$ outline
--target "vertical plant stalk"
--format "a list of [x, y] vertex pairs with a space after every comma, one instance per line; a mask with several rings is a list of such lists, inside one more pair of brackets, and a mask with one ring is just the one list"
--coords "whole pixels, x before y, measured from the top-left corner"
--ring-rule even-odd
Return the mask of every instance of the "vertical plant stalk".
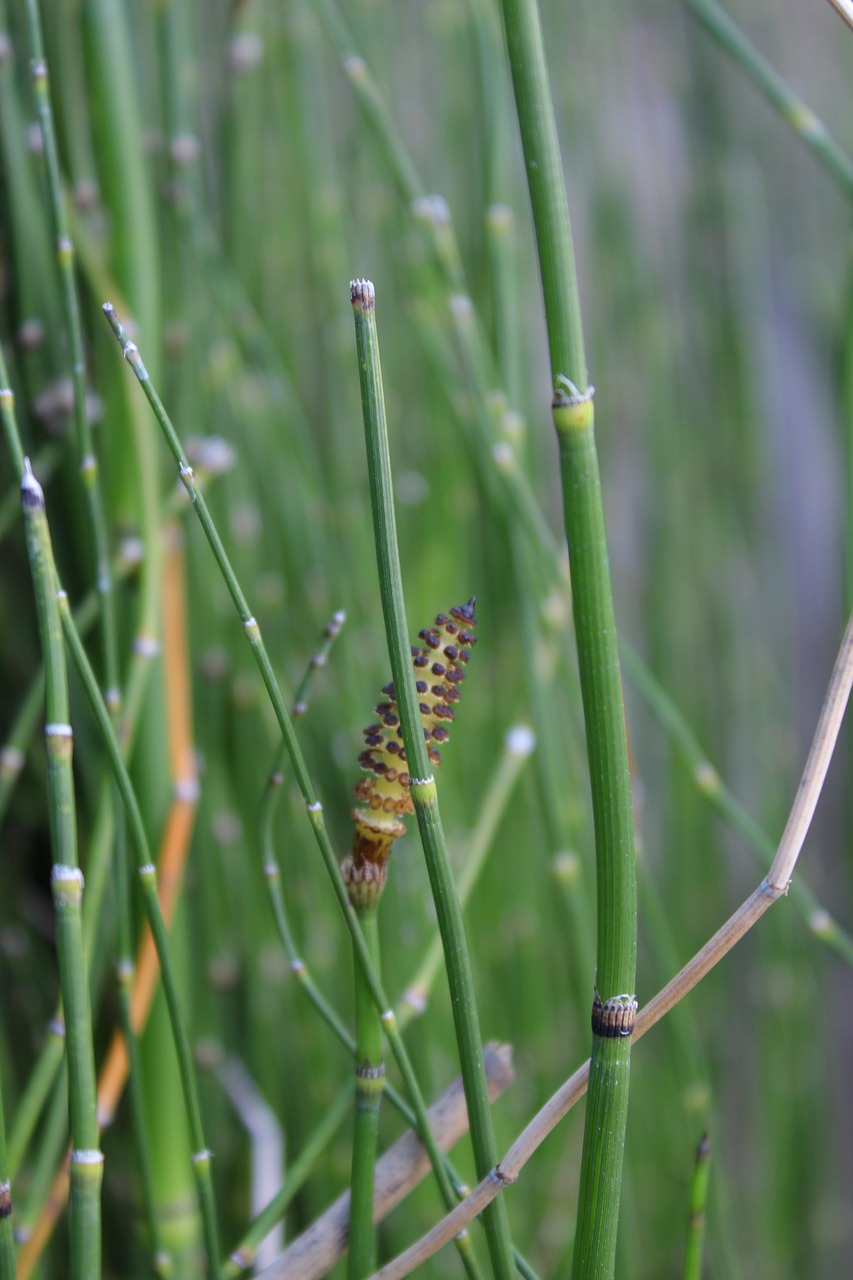
[[165, 1277], [170, 1271], [170, 1256], [163, 1246], [154, 1193], [154, 1181], [148, 1137], [145, 1102], [141, 1085], [142, 1073], [138, 1039], [134, 1028], [131, 1005], [131, 995], [135, 974], [133, 952], [131, 903], [126, 830], [120, 808], [120, 799], [114, 788], [117, 826], [114, 847], [115, 896], [118, 920], [118, 943], [115, 969], [118, 988], [119, 1019], [129, 1065], [129, 1090], [143, 1213], [155, 1274]]
[[[417, 1131], [428, 1153], [431, 1165], [443, 1197], [448, 1207], [457, 1201], [438, 1145], [431, 1131], [423, 1097], [384, 989], [372, 963], [360, 928], [350, 905], [325, 822], [322, 804], [317, 798], [258, 624], [249, 608], [175, 429], [150, 378], [137, 347], [129, 338], [112, 304], [104, 303], [103, 310], [122, 351], [143, 391], [178, 467], [180, 476], [242, 625], [279, 726], [315, 839], [351, 937], [355, 953], [368, 983], [390, 1046], [404, 1081], [417, 1122]], [[468, 1235], [462, 1233], [456, 1244], [469, 1276], [477, 1273]]]
[[27, 548], [35, 592], [40, 636], [45, 664], [45, 736], [48, 764], [48, 795], [53, 867], [51, 882], [55, 908], [59, 970], [65, 1016], [71, 1138], [71, 1274], [74, 1280], [98, 1280], [101, 1268], [101, 1224], [100, 1197], [104, 1158], [99, 1148], [92, 1024], [81, 916], [83, 881], [77, 858], [76, 819], [72, 765], [73, 735], [69, 720], [68, 689], [60, 619], [56, 599], [56, 580], [42, 490], [26, 462], [21, 490]]
[[[86, 402], [86, 369], [79, 299], [75, 280], [74, 249], [66, 216], [38, 1], [27, 0], [27, 18], [32, 56], [31, 73], [44, 154], [50, 207], [71, 363], [76, 449], [80, 474], [84, 487], [96, 561], [96, 587], [100, 604], [99, 614], [103, 660], [103, 697], [115, 721], [121, 709], [115, 601], [103, 499]], [[130, 1093], [143, 1207], [156, 1267], [161, 1270], [165, 1264], [155, 1209], [147, 1124], [141, 1080], [140, 1052], [130, 1014], [130, 989], [133, 978], [131, 904], [124, 832], [119, 797], [113, 794], [117, 835], [115, 846], [115, 879], [118, 920], [119, 953], [116, 964], [120, 1020], [130, 1063]]]
[[[165, 1256], [159, 1241], [159, 1227], [153, 1214], [153, 1194], [139, 1065], [138, 1043], [129, 1014], [129, 984], [133, 976], [133, 964], [125, 965], [120, 957], [117, 965], [120, 1016], [128, 1055], [135, 1065], [131, 1080], [131, 1103], [133, 1110], [143, 1202], [156, 1269], [160, 1271], [165, 1265]], [[84, 652], [78, 628], [88, 627], [103, 608], [112, 606], [113, 600], [111, 589], [106, 598], [101, 590], [102, 580], [72, 617], [65, 594], [61, 589], [54, 569], [54, 581], [60, 620], [70, 647]], [[8, 385], [8, 371], [0, 351], [0, 409], [6, 438], [16, 472], [23, 484], [27, 474], [14, 408], [14, 396]], [[129, 944], [131, 921], [129, 887], [126, 874], [124, 841], [117, 838], [114, 854], [120, 933], [124, 935], [124, 952], [130, 957]], [[51, 1040], [43, 1076], [45, 1090], [35, 1089], [28, 1112], [33, 1126], [53, 1073], [52, 1067], [56, 1051]], [[103, 696], [114, 728], [120, 711], [119, 696], [108, 700], [108, 690]], [[19, 1153], [22, 1142], [27, 1140], [29, 1125], [19, 1126], [24, 1113], [19, 1109], [15, 1147]], [[63, 1169], [58, 1178], [63, 1190], [50, 1197], [51, 1207], [63, 1203], [68, 1182]], [[117, 832], [122, 831], [119, 794], [114, 792], [113, 803]], [[34, 683], [32, 697], [41, 696], [42, 680], [40, 676]], [[133, 735], [128, 724], [124, 745], [129, 749]], [[97, 685], [91, 675], [92, 697], [97, 701]], [[35, 1255], [32, 1237], [28, 1244], [28, 1259]], [[83, 921], [84, 945], [89, 946], [89, 934]], [[56, 1020], [62, 1018], [61, 1006]]]
[[120, 703], [117, 638], [111, 568], [104, 508], [86, 403], [86, 370], [79, 300], [75, 279], [74, 250], [67, 223], [51, 103], [47, 64], [45, 60], [38, 0], [27, 0], [26, 11], [32, 57], [31, 74], [45, 161], [51, 220], [61, 284], [61, 294], [70, 353], [76, 447], [79, 470], [84, 487], [96, 558], [96, 585], [100, 598], [100, 615], [104, 668], [104, 699], [113, 714], [117, 713]]
[[752, 44], [728, 12], [714, 0], [686, 0], [687, 5], [706, 29], [741, 67], [778, 113], [819, 159], [827, 171], [849, 197], [853, 196], [853, 161], [832, 136], [823, 122], [790, 88], [783, 78]]
[[[128, 820], [128, 830], [138, 859], [144, 906], [160, 966], [175, 1046], [189, 1126], [195, 1145], [193, 1166], [201, 1213], [210, 1274], [217, 1275], [219, 1268], [219, 1248], [209, 1151], [205, 1145], [190, 1045], [181, 1011], [176, 982], [169, 956], [167, 931], [157, 895], [156, 874], [135, 794], [122, 758], [114, 721], [107, 709], [73, 619], [65, 592], [59, 590], [50, 547], [48, 543], [55, 598], [65, 639], [106, 745], [108, 761]], [[3, 423], [15, 464], [24, 462], [13, 411], [12, 392], [4, 389], [0, 394]], [[6, 382], [6, 369], [0, 352], [0, 380]], [[165, 1261], [158, 1256], [158, 1266]]]
[[301, 1148], [298, 1156], [290, 1163], [281, 1186], [273, 1199], [252, 1222], [222, 1268], [221, 1280], [236, 1280], [239, 1275], [255, 1265], [259, 1248], [269, 1234], [281, 1221], [289, 1204], [310, 1175], [318, 1161], [351, 1111], [353, 1091], [352, 1081], [348, 1080], [336, 1098], [329, 1106], [317, 1127]]
[[[843, 636], [808, 756], [789, 816], [770, 869], [766, 877], [716, 933], [670, 981], [642, 1008], [636, 1021], [635, 1039], [640, 1039], [704, 977], [726, 955], [771, 906], [785, 896], [812, 820], [835, 748], [853, 683], [853, 614]], [[552, 1095], [504, 1155], [498, 1169], [492, 1170], [456, 1209], [407, 1250], [377, 1272], [373, 1280], [399, 1280], [431, 1256], [520, 1175], [521, 1169], [552, 1130], [587, 1090], [592, 1065], [588, 1060]]]
[[0, 1280], [15, 1280], [16, 1272], [16, 1258], [12, 1227], [12, 1198], [7, 1149], [5, 1120], [2, 1096], [0, 1089]]
[[683, 1273], [684, 1280], [701, 1280], [706, 1224], [706, 1208], [710, 1173], [711, 1151], [710, 1141], [706, 1133], [697, 1145], [694, 1170], [691, 1182], [686, 1236], [685, 1257]]
[[535, 0], [503, 0], [505, 27], [537, 241], [552, 372], [553, 414], [560, 450], [565, 518], [572, 579], [573, 603], [595, 826], [597, 889], [597, 973], [592, 1015], [593, 1041], [572, 1277], [613, 1276], [628, 1095], [631, 1041], [636, 1013], [636, 876], [630, 780], [616, 632], [594, 430], [592, 391], [588, 384], [570, 221], [538, 11]]
[[[463, 861], [458, 870], [457, 889], [461, 907], [465, 908], [476, 886], [492, 846], [495, 833], [510, 801], [522, 769], [535, 747], [534, 734], [526, 725], [517, 725], [506, 734], [504, 753], [480, 810], [480, 815], [473, 829]], [[415, 975], [407, 984], [398, 1006], [397, 1015], [400, 1026], [404, 1028], [413, 1017], [424, 1012], [436, 974], [442, 965], [441, 935], [436, 933], [424, 950], [423, 958]]]
[[[483, 1176], [497, 1163], [470, 960], [461, 915], [439, 812], [437, 794], [427, 749], [409, 647], [395, 519], [388, 438], [375, 317], [375, 293], [368, 281], [354, 281], [351, 285], [377, 557], [383, 614], [413, 800], [423, 847], [444, 950], [478, 1178]], [[506, 1209], [501, 1197], [483, 1214], [494, 1275], [510, 1280], [515, 1271]]]
[[[203, 1226], [208, 1272], [212, 1278], [219, 1273], [219, 1245], [211, 1167], [211, 1154], [205, 1143], [198, 1092], [188, 1033], [181, 1008], [176, 978], [170, 957], [168, 936], [157, 893], [156, 873], [138, 803], [123, 759], [113, 723], [101, 696], [87, 656], [72, 624], [65, 627], [65, 638], [90, 706], [106, 747], [107, 757], [126, 815], [130, 840], [136, 854], [144, 907], [157, 953], [177, 1059], [189, 1129], [193, 1146], [193, 1168]], [[65, 593], [60, 593], [59, 604], [63, 620], [70, 622], [70, 611]]]
[[[356, 1038], [357, 1048], [355, 1071], [355, 1114], [350, 1189], [348, 1280], [363, 1280], [373, 1268], [375, 1237], [373, 1222], [374, 1179], [378, 1141], [378, 1129], [385, 1070], [382, 1055], [382, 1037], [379, 1016], [357, 957], [354, 958]], [[359, 900], [357, 888], [354, 897], [351, 889], [351, 897], [373, 965], [379, 971], [378, 894]]]
[[[343, 1255], [349, 1214], [349, 1192], [344, 1192], [261, 1274], [260, 1280], [321, 1280], [330, 1273], [336, 1262]], [[416, 1133], [412, 1131], [403, 1135], [377, 1161], [375, 1178], [374, 1221], [382, 1222], [428, 1173], [428, 1160]], [[468, 1130], [468, 1117], [461, 1076], [457, 1076], [430, 1105], [429, 1116], [443, 1149], [450, 1150]], [[495, 1101], [513, 1080], [510, 1047], [490, 1042], [484, 1048], [491, 1100]]]
[[[378, 967], [377, 913], [386, 880], [389, 856], [394, 841], [406, 832], [401, 816], [414, 811], [410, 766], [401, 730], [396, 690], [393, 683], [385, 686], [375, 709], [376, 720], [364, 730], [365, 748], [358, 757], [365, 774], [353, 789], [359, 806], [350, 813], [355, 825], [352, 849], [342, 864], [342, 875], [374, 963]], [[381, 1058], [381, 1028], [363, 975], [356, 969], [356, 1013], [358, 1032], [356, 1071], [356, 1133], [353, 1153], [349, 1268], [351, 1280], [361, 1280], [370, 1268], [373, 1238], [373, 1176], [384, 1068]], [[432, 744], [449, 740], [447, 724], [453, 721], [470, 652], [476, 638], [472, 632], [476, 622], [472, 601], [437, 616], [433, 627], [420, 632], [425, 647], [413, 647], [406, 661], [418, 671], [416, 686], [420, 724], [430, 764], [439, 765], [441, 756]]]

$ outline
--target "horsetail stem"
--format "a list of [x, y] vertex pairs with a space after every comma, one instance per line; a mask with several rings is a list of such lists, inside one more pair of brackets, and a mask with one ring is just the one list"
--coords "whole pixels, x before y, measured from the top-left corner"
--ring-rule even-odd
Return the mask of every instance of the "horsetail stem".
[[603, 507], [594, 434], [592, 390], [589, 386], [569, 213], [552, 97], [536, 0], [503, 0], [503, 13], [536, 236], [551, 365], [554, 423], [560, 448], [565, 522], [570, 559], [574, 616], [594, 816], [597, 882], [597, 973], [592, 1015], [593, 1049], [580, 1180], [580, 1192], [572, 1277], [613, 1276], [628, 1097], [631, 1040], [636, 1012], [636, 873], [629, 765]]
[[[98, 595], [103, 663], [103, 697], [110, 714], [116, 720], [121, 710], [117, 632], [112, 570], [97, 453], [94, 448], [87, 403], [86, 368], [78, 292], [75, 277], [75, 253], [66, 215], [52, 108], [47, 63], [45, 59], [38, 0], [27, 0], [26, 9], [32, 55], [31, 72], [44, 153], [50, 207], [70, 355], [77, 462], [84, 488], [95, 556], [95, 584]], [[120, 1020], [131, 1066], [129, 1088], [135, 1128], [142, 1199], [154, 1257], [162, 1256], [156, 1215], [137, 1037], [130, 1018], [130, 985], [133, 975], [130, 889], [125, 858], [125, 842], [119, 797], [113, 792], [117, 836], [114, 857], [119, 949], [116, 965]]]
[[144, 908], [157, 953], [175, 1048], [189, 1128], [193, 1145], [193, 1167], [204, 1232], [204, 1239], [209, 1275], [216, 1276], [219, 1270], [219, 1245], [209, 1152], [205, 1141], [192, 1054], [169, 950], [168, 936], [157, 893], [156, 873], [138, 803], [123, 759], [112, 719], [101, 696], [87, 656], [71, 621], [67, 599], [63, 595], [60, 600], [67, 644], [106, 748], [108, 760], [125, 812], [130, 840], [136, 855]]
[[[350, 1186], [350, 1207], [347, 1275], [349, 1280], [363, 1280], [373, 1268], [375, 1237], [373, 1222], [374, 1176], [377, 1152], [379, 1116], [384, 1083], [385, 1069], [382, 1054], [381, 1022], [356, 956], [354, 970], [357, 1057], [355, 1067], [355, 1107]], [[379, 970], [378, 896], [372, 894], [366, 899], [353, 904], [373, 965]]]
[[[175, 460], [182, 480], [242, 624], [275, 714], [315, 839], [344, 917], [359, 963], [363, 970], [416, 1116], [418, 1133], [428, 1152], [433, 1170], [446, 1205], [455, 1204], [455, 1197], [439, 1148], [430, 1129], [424, 1101], [412, 1065], [397, 1028], [393, 1012], [378, 975], [373, 966], [358, 922], [349, 902], [325, 822], [322, 805], [317, 798], [258, 624], [249, 609], [204, 499], [174, 428], [152, 383], [135, 343], [131, 342], [112, 304], [104, 303], [103, 310], [123, 353], [141, 386]], [[458, 1244], [464, 1259], [470, 1243], [466, 1235]], [[474, 1275], [473, 1261], [465, 1267]]]
[[[306, 963], [298, 952], [287, 916], [273, 843], [272, 822], [276, 799], [284, 781], [283, 770], [283, 747], [278, 750], [274, 767], [269, 776], [261, 804], [260, 826], [265, 878], [278, 931], [293, 973], [321, 1018], [358, 1064], [361, 1059], [358, 1045], [331, 1004], [317, 985]], [[509, 761], [524, 758], [530, 748], [519, 745], [515, 751], [511, 749], [484, 808], [484, 815], [472, 842], [477, 863], [483, 856], [500, 811], [498, 803], [490, 806], [489, 799], [497, 794], [498, 784], [501, 796], [508, 794], [517, 765], [509, 765]], [[306, 713], [309, 687], [317, 670], [325, 665], [330, 647], [344, 621], [344, 615], [338, 612], [326, 627], [322, 644], [312, 658], [295, 694], [292, 713], [295, 721]], [[247, 1234], [246, 1240], [262, 1238], [264, 1223], [273, 1223], [284, 1210], [290, 1193], [284, 1189]], [[394, 1087], [385, 1081], [383, 1093], [412, 1129], [418, 1130], [417, 1117]], [[419, 990], [430, 981], [441, 959], [440, 945], [429, 952], [430, 970], [419, 972]], [[469, 1274], [476, 1275], [469, 1238], [464, 1232], [457, 1243]], [[462, 1194], [462, 1185], [448, 1158], [443, 1156], [447, 1175], [458, 1194]], [[400, 1024], [404, 1026], [412, 1006], [403, 1006]], [[223, 1280], [234, 1273], [230, 1262], [225, 1269]]]
[[687, 5], [699, 21], [721, 46], [741, 67], [787, 124], [813, 152], [848, 197], [853, 197], [853, 160], [830, 133], [823, 121], [791, 89], [784, 79], [753, 45], [729, 13], [715, 0], [686, 0]]
[[71, 362], [76, 452], [80, 475], [83, 482], [96, 559], [96, 587], [100, 596], [100, 615], [104, 668], [104, 698], [112, 713], [116, 715], [120, 706], [117, 636], [113, 587], [106, 522], [98, 466], [88, 415], [85, 360], [79, 300], [75, 276], [75, 254], [66, 216], [52, 108], [47, 64], [44, 53], [38, 0], [26, 0], [26, 11], [32, 55], [31, 74], [44, 155], [51, 218]]
[[101, 1221], [100, 1196], [104, 1158], [99, 1149], [92, 1022], [81, 920], [83, 877], [78, 865], [75, 798], [72, 768], [73, 733], [69, 720], [69, 698], [55, 572], [42, 490], [25, 459], [21, 493], [27, 549], [35, 593], [40, 637], [45, 665], [45, 738], [48, 766], [48, 789], [53, 869], [51, 882], [56, 918], [57, 951], [64, 1010], [71, 1135], [71, 1273], [75, 1280], [92, 1280], [101, 1274]]
[[[438, 800], [410, 654], [396, 528], [390, 458], [375, 313], [375, 295], [372, 283], [357, 279], [349, 286], [354, 315], [377, 562], [384, 620], [410, 784], [444, 948], [457, 1041], [471, 1124], [471, 1136], [478, 1176], [482, 1177], [495, 1164], [496, 1156], [470, 959], [438, 806]], [[507, 1280], [515, 1273], [507, 1214], [502, 1198], [489, 1207], [484, 1219], [494, 1274]]]

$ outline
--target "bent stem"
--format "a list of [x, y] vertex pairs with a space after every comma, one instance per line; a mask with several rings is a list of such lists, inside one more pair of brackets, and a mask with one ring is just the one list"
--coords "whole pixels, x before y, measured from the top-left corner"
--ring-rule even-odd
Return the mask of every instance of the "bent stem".
[[[388, 438], [375, 317], [374, 286], [365, 280], [351, 283], [376, 547], [384, 621], [414, 804], [443, 944], [458, 1047], [470, 1118], [472, 1143], [478, 1176], [482, 1177], [495, 1163], [496, 1149], [489, 1103], [471, 966], [461, 913], [440, 816], [436, 788], [428, 758], [409, 646], [395, 519]], [[483, 1216], [494, 1274], [509, 1280], [515, 1272], [506, 1208], [501, 1200]]]

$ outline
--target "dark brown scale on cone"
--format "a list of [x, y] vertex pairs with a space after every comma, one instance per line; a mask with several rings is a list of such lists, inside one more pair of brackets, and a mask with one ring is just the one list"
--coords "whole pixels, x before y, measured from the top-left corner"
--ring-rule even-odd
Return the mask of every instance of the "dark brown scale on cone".
[[[366, 775], [357, 782], [353, 793], [361, 806], [350, 813], [356, 826], [353, 849], [343, 865], [351, 899], [362, 902], [382, 887], [385, 865], [393, 843], [405, 830], [399, 818], [415, 811], [410, 794], [410, 774], [400, 767], [406, 760], [393, 681], [382, 688], [383, 699], [376, 705], [376, 720], [364, 730], [365, 748], [357, 758]], [[441, 757], [433, 744], [446, 742], [450, 737], [447, 726], [455, 719], [455, 703], [459, 700], [465, 665], [476, 639], [475, 597], [468, 602], [436, 617], [434, 625], [418, 633], [424, 647], [413, 646], [411, 652], [414, 670], [439, 678], [435, 684], [419, 676], [416, 685], [430, 764], [439, 765]]]

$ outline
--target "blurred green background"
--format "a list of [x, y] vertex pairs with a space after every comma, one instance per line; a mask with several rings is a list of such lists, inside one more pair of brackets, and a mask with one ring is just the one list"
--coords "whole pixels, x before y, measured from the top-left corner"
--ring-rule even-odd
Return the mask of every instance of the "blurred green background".
[[[174, 471], [99, 311], [107, 297], [136, 322], [135, 339], [182, 437], [227, 441], [230, 466], [207, 487], [212, 510], [285, 687], [294, 689], [333, 611], [346, 621], [299, 733], [337, 847], [345, 854], [361, 734], [388, 673], [374, 559], [348, 280], [374, 281], [411, 633], [476, 592], [479, 640], [437, 784], [452, 850], [462, 860], [513, 724], [531, 724], [538, 745], [501, 817], [485, 870], [466, 913], [484, 1036], [513, 1043], [517, 1081], [494, 1110], [501, 1150], [588, 1052], [594, 947], [592, 838], [539, 282], [499, 14], [490, 0], [222, 3], [63, 0], [43, 7], [52, 96], [77, 258], [93, 413], [113, 551], [128, 556], [141, 538], [146, 564], [117, 590], [123, 676], [142, 622], [159, 627], [158, 507], [174, 507]], [[681, 3], [611, 4], [542, 5], [579, 267], [620, 630], [670, 696], [718, 772], [773, 842], [782, 830], [853, 593], [848, 510], [851, 418], [850, 190], [823, 165]], [[680, 1276], [694, 1146], [707, 1129], [714, 1149], [708, 1220], [708, 1275], [756, 1279], [845, 1275], [853, 1241], [850, 967], [785, 900], [635, 1053], [618, 1275]], [[346, 1079], [351, 1067], [294, 982], [272, 925], [258, 848], [258, 807], [277, 739], [250, 655], [198, 528], [184, 519], [194, 730], [202, 790], [175, 941], [195, 1042], [242, 1062], [280, 1119], [294, 1159]], [[25, 444], [44, 479], [56, 553], [73, 604], [93, 586], [92, 550], [69, 433], [68, 355], [34, 114], [22, 5], [0, 3], [0, 322]], [[677, 740], [626, 674], [641, 873], [639, 1000], [645, 1002], [761, 879], [745, 839], [714, 812]], [[8, 1126], [26, 1089], [56, 1002], [43, 747], [35, 732], [4, 806], [0, 908], [0, 1071]], [[830, 7], [753, 0], [732, 14], [789, 85], [853, 152], [853, 36]], [[351, 951], [295, 789], [287, 782], [276, 831], [290, 920], [314, 977], [347, 1019], [351, 1015]], [[549, 1139], [507, 1195], [515, 1242], [543, 1276], [563, 1274], [571, 1249], [582, 1128], [579, 1108]], [[1, 456], [0, 729], [7, 740], [40, 661], [11, 461]], [[384, 980], [396, 999], [417, 967], [435, 920], [415, 833], [395, 848], [382, 914]], [[852, 929], [849, 752], [843, 742], [802, 861], [802, 876], [843, 927]], [[147, 1271], [128, 1112], [105, 1135], [105, 1269], [127, 1277]], [[201, 1080], [225, 1246], [231, 1248], [249, 1217], [247, 1140], [212, 1071]], [[140, 696], [131, 762], [153, 844], [161, 834], [170, 794], [162, 661], [154, 661]], [[181, 1198], [183, 1138], [162, 1031], [155, 1017], [144, 1048], [163, 1213]], [[442, 980], [406, 1036], [428, 1098], [459, 1070]], [[99, 809], [105, 761], [75, 685], [77, 784], [83, 865]], [[348, 1122], [295, 1200], [285, 1226], [294, 1236], [348, 1183]], [[94, 990], [99, 1058], [115, 1026], [110, 895], [98, 917]], [[396, 1252], [440, 1216], [429, 1180], [381, 1229], [382, 1256]], [[49, 1148], [45, 1117], [14, 1182], [22, 1220], [40, 1211], [39, 1154]], [[60, 1226], [39, 1274], [65, 1274], [67, 1243]], [[422, 1271], [438, 1277], [459, 1266], [447, 1253]], [[400, 1132], [399, 1117], [385, 1108], [383, 1140]]]

